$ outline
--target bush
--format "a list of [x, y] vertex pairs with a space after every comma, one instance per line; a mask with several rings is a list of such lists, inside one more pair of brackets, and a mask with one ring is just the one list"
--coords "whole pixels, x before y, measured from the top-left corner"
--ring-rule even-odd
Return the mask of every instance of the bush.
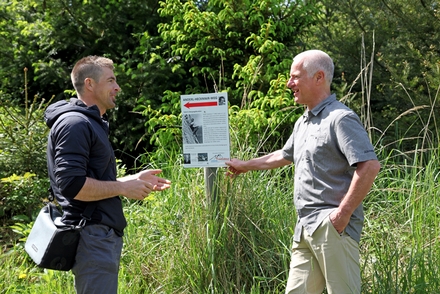
[[31, 172], [41, 176], [47, 176], [46, 157], [46, 147], [48, 130], [43, 118], [44, 112], [52, 99], [46, 102], [45, 99], [41, 99], [36, 95], [33, 100], [29, 103], [26, 85], [26, 75], [27, 71], [25, 68], [25, 106], [20, 106], [14, 105], [6, 94], [0, 91], [0, 177], [5, 177], [14, 174], [23, 174], [26, 172]]
[[30, 219], [34, 211], [37, 211], [41, 206], [44, 199], [48, 193], [49, 182], [48, 178], [38, 178], [36, 174], [30, 173], [26, 173], [22, 176], [14, 175], [0, 179], [0, 217], [8, 217], [23, 215]]

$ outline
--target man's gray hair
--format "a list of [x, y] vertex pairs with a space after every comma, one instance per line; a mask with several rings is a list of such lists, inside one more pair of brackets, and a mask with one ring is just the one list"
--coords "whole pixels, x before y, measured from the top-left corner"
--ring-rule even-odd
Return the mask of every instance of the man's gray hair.
[[302, 62], [302, 66], [311, 78], [317, 71], [322, 70], [325, 74], [326, 81], [331, 84], [333, 78], [334, 72], [334, 65], [333, 61], [328, 54], [320, 50], [310, 50], [300, 53], [295, 56], [293, 60], [298, 62]]

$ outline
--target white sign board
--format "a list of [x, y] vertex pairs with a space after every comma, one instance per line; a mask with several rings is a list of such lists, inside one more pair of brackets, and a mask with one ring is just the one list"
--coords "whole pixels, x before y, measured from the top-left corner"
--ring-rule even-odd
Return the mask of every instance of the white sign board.
[[227, 92], [222, 93], [201, 94], [187, 95], [181, 95], [182, 127], [184, 167], [226, 167], [224, 162], [230, 159], [229, 123], [228, 120], [228, 101]]

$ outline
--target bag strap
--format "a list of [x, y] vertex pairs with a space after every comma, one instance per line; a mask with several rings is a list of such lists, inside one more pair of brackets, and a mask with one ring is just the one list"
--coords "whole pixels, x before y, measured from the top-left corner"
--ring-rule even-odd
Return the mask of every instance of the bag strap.
[[52, 202], [56, 199], [55, 198], [52, 187], [50, 186], [49, 185], [48, 192], [49, 192], [48, 195], [48, 199], [51, 203]]
[[97, 205], [97, 202], [90, 202], [86, 207], [86, 208], [82, 214], [81, 215], [82, 219], [79, 224], [79, 227], [83, 228], [86, 224], [86, 222], [91, 220], [91, 217]]
[[[83, 228], [86, 224], [86, 222], [91, 220], [93, 218], [91, 218], [94, 211], [97, 206], [97, 202], [89, 202], [86, 207], [84, 211], [81, 215], [82, 218], [77, 227], [79, 228]], [[50, 201], [49, 205], [53, 205], [53, 207], [55, 206], [52, 202], [54, 201], [55, 197], [51, 186], [48, 190], [49, 191], [48, 200]], [[50, 208], [51, 218], [52, 216], [52, 211]]]
[[58, 209], [57, 209], [55, 204], [51, 202], [48, 202], [46, 206], [47, 209], [51, 219], [54, 220], [55, 218], [60, 216], [61, 214]]

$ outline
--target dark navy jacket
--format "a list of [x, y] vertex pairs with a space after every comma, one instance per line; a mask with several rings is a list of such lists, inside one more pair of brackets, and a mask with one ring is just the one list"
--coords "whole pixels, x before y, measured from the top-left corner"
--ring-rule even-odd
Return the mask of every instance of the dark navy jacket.
[[[81, 215], [89, 202], [80, 201], [74, 199], [83, 186], [87, 177], [105, 181], [116, 181], [116, 166], [114, 152], [108, 137], [109, 130], [107, 121], [103, 119], [97, 106], [87, 107], [80, 99], [73, 98], [69, 101], [59, 101], [49, 106], [45, 113], [45, 122], [51, 130], [48, 138], [47, 153], [48, 171], [51, 187], [58, 202], [63, 207], [63, 221], [68, 224], [78, 224], [81, 219]], [[90, 223], [100, 223], [112, 227], [118, 235], [122, 236], [126, 224], [126, 220], [123, 214], [121, 199], [116, 195], [114, 197], [98, 201]]]

